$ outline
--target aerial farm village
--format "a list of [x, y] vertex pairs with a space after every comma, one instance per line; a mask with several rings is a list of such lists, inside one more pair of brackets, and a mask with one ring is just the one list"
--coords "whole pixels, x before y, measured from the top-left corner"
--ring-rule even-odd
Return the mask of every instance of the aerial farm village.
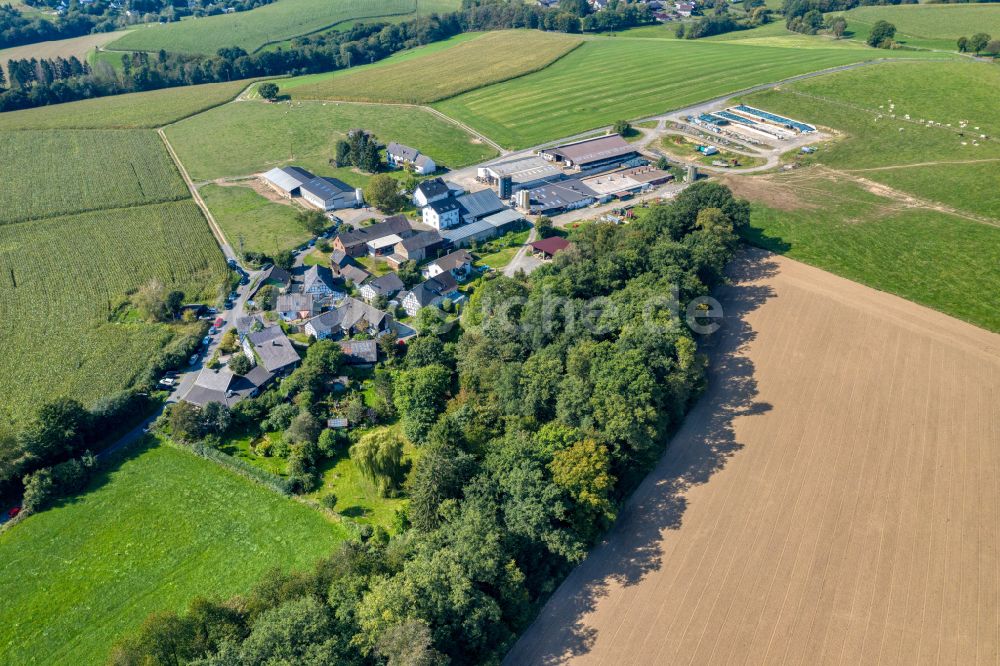
[[0, 0], [0, 664], [422, 666], [594, 664], [997, 664], [1000, 655], [1000, 198], [1000, 3], [905, 3], [862, 0], [201, 0]]

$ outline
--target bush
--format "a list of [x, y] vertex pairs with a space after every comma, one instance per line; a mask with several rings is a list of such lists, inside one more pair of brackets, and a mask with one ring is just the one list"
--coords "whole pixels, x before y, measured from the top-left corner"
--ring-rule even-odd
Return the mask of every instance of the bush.
[[234, 374], [241, 375], [245, 375], [253, 369], [253, 364], [247, 356], [243, 353], [233, 354], [228, 363], [228, 367]]
[[336, 495], [332, 493], [330, 493], [323, 496], [320, 501], [321, 505], [326, 508], [330, 510], [334, 509], [337, 503], [338, 499]]

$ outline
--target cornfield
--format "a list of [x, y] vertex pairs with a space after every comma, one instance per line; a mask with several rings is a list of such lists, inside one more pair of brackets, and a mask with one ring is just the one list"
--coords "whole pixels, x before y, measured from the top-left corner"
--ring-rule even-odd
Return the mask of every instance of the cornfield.
[[193, 299], [220, 282], [225, 270], [223, 259], [197, 207], [191, 200], [112, 210], [0, 226], [0, 392], [6, 413], [0, 414], [0, 420], [21, 420], [42, 400], [63, 394], [87, 402], [128, 386], [145, 367], [151, 355], [173, 337], [168, 326], [142, 323], [110, 323], [109, 316], [122, 298], [155, 277]]
[[5, 133], [0, 150], [0, 225], [100, 209], [116, 208], [179, 200], [190, 195], [155, 131], [97, 130], [26, 130]]

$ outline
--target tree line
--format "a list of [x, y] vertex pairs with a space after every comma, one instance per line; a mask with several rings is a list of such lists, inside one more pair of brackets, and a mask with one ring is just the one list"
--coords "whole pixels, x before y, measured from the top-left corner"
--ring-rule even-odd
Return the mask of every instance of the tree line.
[[[156, 613], [113, 649], [113, 664], [455, 664], [498, 663], [553, 589], [609, 527], [625, 499], [660, 456], [668, 438], [704, 387], [704, 362], [688, 319], [650, 306], [674, 295], [683, 304], [718, 285], [737, 245], [737, 232], [748, 223], [749, 206], [719, 184], [698, 183], [630, 225], [587, 224], [572, 233], [573, 246], [528, 277], [494, 277], [478, 283], [462, 316], [461, 336], [446, 340], [424, 330], [400, 360], [391, 362], [380, 400], [398, 413], [403, 432], [422, 451], [410, 471], [404, 468], [394, 436], [386, 433], [359, 439], [350, 450], [363, 474], [386, 493], [404, 490], [410, 498], [394, 536], [368, 526], [308, 572], [271, 573], [246, 595], [226, 600], [195, 599], [184, 613]], [[308, 381], [293, 380], [295, 410], [301, 415], [321, 395], [325, 372], [313, 368]], [[255, 418], [270, 419], [274, 409], [254, 400], [245, 410], [261, 409]]]
[[48, 82], [35, 80], [25, 87], [14, 86], [0, 94], [0, 112], [123, 93], [275, 75], [295, 75], [339, 70], [380, 60], [398, 51], [445, 39], [464, 32], [521, 28], [580, 33], [583, 29], [602, 30], [613, 24], [618, 29], [653, 22], [653, 16], [646, 6], [624, 3], [584, 18], [556, 9], [503, 0], [468, 5], [458, 12], [416, 18], [396, 24], [366, 23], [349, 28], [294, 40], [290, 47], [252, 54], [238, 47], [221, 49], [213, 56], [183, 55], [161, 51], [157, 54], [133, 53], [124, 57], [121, 72], [106, 66], [95, 71]]

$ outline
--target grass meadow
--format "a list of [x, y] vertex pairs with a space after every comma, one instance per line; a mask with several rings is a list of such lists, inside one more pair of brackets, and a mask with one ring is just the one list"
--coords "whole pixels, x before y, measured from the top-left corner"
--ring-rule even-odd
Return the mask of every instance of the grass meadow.
[[0, 113], [0, 131], [19, 129], [107, 129], [154, 128], [176, 121], [230, 101], [249, 85], [250, 81], [234, 81], [193, 86], [172, 88], [99, 98], [4, 113]]
[[305, 81], [292, 80], [280, 86], [283, 93], [290, 93], [295, 99], [338, 99], [377, 102], [396, 102], [425, 104], [542, 69], [580, 44], [580, 40], [561, 33], [548, 33], [536, 30], [510, 30], [483, 34], [473, 39], [462, 40], [448, 48], [423, 53], [418, 56], [392, 62], [385, 61], [355, 70], [303, 77]]
[[277, 0], [272, 3], [249, 11], [198, 18], [190, 18], [170, 24], [141, 26], [108, 45], [110, 49], [132, 51], [156, 51], [163, 49], [172, 52], [199, 54], [213, 54], [222, 47], [240, 47], [251, 53], [267, 44], [318, 31], [352, 19], [416, 13], [417, 0], [318, 0]]
[[1, 420], [20, 420], [41, 401], [61, 394], [89, 402], [129, 386], [146, 365], [150, 356], [172, 337], [168, 328], [159, 324], [115, 324], [108, 320], [124, 297], [153, 278], [183, 291], [190, 300], [213, 296], [225, 273], [225, 264], [201, 214], [191, 200], [101, 211], [0, 226], [0, 322], [4, 353], [0, 355], [0, 395], [4, 395]]
[[118, 130], [96, 131], [61, 130], [42, 131], [26, 130], [7, 133], [0, 145], [0, 180], [5, 184], [0, 190], [0, 224], [88, 211], [170, 201], [188, 197], [189, 193], [157, 134], [152, 131], [128, 131]]
[[962, 36], [968, 37], [975, 33], [984, 32], [996, 38], [1000, 37], [1000, 5], [971, 3], [967, 4], [925, 4], [859, 7], [841, 14], [847, 19], [849, 38], [862, 41], [866, 40], [874, 23], [879, 20], [887, 20], [898, 28], [895, 40], [906, 46], [953, 51], [957, 50], [957, 39]]
[[988, 64], [961, 61], [942, 63], [893, 63], [847, 71], [806, 80], [746, 97], [748, 103], [835, 129], [841, 135], [805, 161], [848, 171], [865, 178], [978, 215], [1000, 219], [1000, 114], [1000, 68]]
[[608, 38], [590, 40], [544, 70], [502, 83], [481, 88], [435, 104], [437, 109], [468, 124], [507, 148], [526, 147], [612, 123], [619, 118], [632, 119], [664, 112], [762, 83], [875, 57], [874, 51], [839, 48], [794, 49], [700, 41]]
[[1000, 294], [1000, 228], [931, 210], [910, 207], [878, 195], [853, 182], [832, 179], [807, 169], [790, 174], [732, 179], [738, 195], [747, 196], [754, 202], [747, 239], [752, 243], [824, 269], [847, 278], [902, 297], [994, 331], [1000, 331], [1000, 310], [991, 295]]
[[442, 119], [427, 110], [410, 107], [310, 101], [271, 104], [257, 101], [246, 101], [210, 110], [167, 128], [166, 135], [193, 179], [206, 180], [229, 176], [244, 176], [288, 164], [296, 164], [322, 175], [336, 176], [353, 185], [362, 185], [368, 177], [346, 169], [335, 169], [329, 165], [336, 141], [352, 128], [364, 128], [373, 132], [383, 142], [397, 141], [416, 147], [432, 157], [438, 164], [452, 168], [482, 161], [495, 155], [495, 150], [475, 139], [457, 126]]
[[239, 248], [239, 237], [243, 237], [245, 250], [265, 253], [273, 256], [277, 251], [295, 248], [312, 237], [296, 219], [296, 214], [300, 209], [295, 206], [276, 203], [268, 200], [249, 187], [239, 186], [224, 186], [209, 184], [202, 187], [199, 191], [209, 209], [228, 240], [234, 247]]
[[111, 470], [97, 478], [88, 493], [28, 519], [0, 536], [0, 647], [6, 663], [105, 664], [110, 646], [122, 635], [136, 628], [151, 611], [180, 610], [195, 596], [225, 597], [247, 591], [271, 568], [307, 568], [347, 536], [344, 528], [329, 522], [319, 512], [278, 495], [215, 464], [173, 447], [155, 444], [138, 447]]

